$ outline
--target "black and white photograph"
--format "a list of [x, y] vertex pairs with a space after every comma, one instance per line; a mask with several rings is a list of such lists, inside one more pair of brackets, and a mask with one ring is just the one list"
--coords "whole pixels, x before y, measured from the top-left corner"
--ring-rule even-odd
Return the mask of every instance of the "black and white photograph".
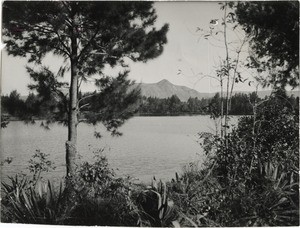
[[299, 1], [67, 1], [19, 1], [3, 0], [1, 6], [1, 120], [0, 143], [1, 209], [1, 225], [21, 225], [143, 227], [242, 227], [299, 226]]

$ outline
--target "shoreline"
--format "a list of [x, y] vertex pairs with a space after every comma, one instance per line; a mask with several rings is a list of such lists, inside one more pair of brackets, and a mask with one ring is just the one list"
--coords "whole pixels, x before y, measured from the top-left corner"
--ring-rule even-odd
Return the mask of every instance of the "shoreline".
[[[211, 116], [208, 114], [201, 114], [195, 113], [189, 114], [180, 113], [176, 114], [165, 114], [167, 115], [159, 114], [137, 114], [133, 116], [132, 115], [132, 119], [134, 117], [186, 117], [191, 116], [189, 117], [196, 116]], [[17, 117], [10, 117], [4, 114], [3, 116], [8, 119], [5, 119], [5, 121], [13, 122], [18, 121], [30, 122], [33, 121], [45, 121], [48, 119], [40, 118], [36, 117], [29, 120], [24, 120]], [[246, 115], [230, 114], [229, 116], [239, 117], [248, 116], [253, 116], [250, 114]], [[58, 122], [62, 120], [58, 120], [54, 122]]]

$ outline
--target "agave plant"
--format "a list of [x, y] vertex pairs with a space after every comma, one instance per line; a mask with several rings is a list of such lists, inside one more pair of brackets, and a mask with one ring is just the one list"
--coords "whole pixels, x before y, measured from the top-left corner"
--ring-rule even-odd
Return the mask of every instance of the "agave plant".
[[152, 226], [160, 227], [173, 226], [178, 227], [179, 225], [178, 221], [176, 220], [178, 216], [173, 206], [173, 201], [168, 200], [168, 193], [167, 188], [165, 183], [161, 181], [157, 184], [155, 176], [152, 181], [152, 185], [147, 188], [149, 189], [142, 191], [138, 198], [138, 202], [142, 210], [142, 221], [140, 221], [140, 225], [144, 225], [146, 224]]
[[271, 162], [260, 164], [260, 170], [259, 168], [260, 175], [264, 176], [263, 190], [261, 192], [253, 191], [245, 199], [244, 205], [248, 205], [247, 208], [251, 205], [251, 210], [249, 210], [249, 216], [243, 218], [239, 221], [244, 221], [246, 226], [274, 226], [299, 225], [299, 182], [293, 178], [291, 173], [284, 171], [283, 167], [278, 164], [274, 164]]
[[3, 190], [6, 196], [12, 194], [13, 192], [18, 190], [18, 191], [27, 189], [30, 185], [30, 181], [24, 176], [19, 175], [15, 175], [15, 177], [8, 177], [9, 181], [10, 179], [11, 184], [6, 184], [8, 183], [2, 182], [2, 184]]
[[2, 203], [3, 214], [8, 215], [3, 217], [3, 221], [22, 223], [45, 224], [58, 224], [62, 215], [62, 208], [60, 203], [62, 199], [63, 193], [62, 188], [62, 184], [60, 184], [59, 190], [56, 192], [50, 182], [44, 183], [40, 181], [34, 186], [30, 185], [30, 183], [25, 177], [20, 180], [16, 177], [15, 179], [11, 178], [12, 183], [11, 185], [2, 183], [5, 199]]

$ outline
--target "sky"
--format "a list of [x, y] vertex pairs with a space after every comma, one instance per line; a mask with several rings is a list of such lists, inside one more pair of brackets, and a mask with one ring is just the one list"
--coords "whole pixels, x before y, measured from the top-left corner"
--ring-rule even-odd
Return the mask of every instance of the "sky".
[[[165, 23], [169, 23], [169, 31], [167, 35], [168, 41], [161, 56], [146, 63], [134, 63], [129, 61], [130, 71], [129, 78], [141, 83], [155, 83], [163, 79], [166, 79], [176, 85], [181, 85], [189, 87], [201, 92], [215, 92], [219, 91], [218, 81], [210, 77], [203, 77], [203, 75], [215, 76], [215, 67], [219, 65], [220, 59], [224, 58], [226, 49], [215, 46], [222, 46], [223, 43], [215, 40], [209, 41], [199, 35], [205, 33], [199, 30], [199, 28], [206, 30], [209, 28], [211, 19], [221, 19], [223, 12], [217, 2], [155, 2], [154, 5], [158, 16], [155, 27], [159, 28]], [[16, 89], [22, 95], [28, 95], [29, 91], [26, 86], [30, 83], [30, 79], [25, 69], [28, 60], [23, 58], [8, 56], [5, 50], [2, 50], [2, 94], [7, 94]], [[55, 71], [59, 69], [62, 59], [48, 55], [43, 63]], [[246, 83], [239, 83], [234, 89], [241, 91], [250, 91], [255, 89], [252, 84], [252, 88]], [[91, 91], [95, 89], [93, 82], [89, 82], [82, 86], [82, 91]], [[242, 34], [228, 34], [228, 39], [232, 42], [237, 40], [237, 36]], [[241, 52], [241, 59], [245, 59], [247, 55], [247, 45], [245, 45], [245, 52]], [[113, 76], [117, 71], [107, 68], [106, 73]], [[242, 74], [246, 77], [251, 77], [250, 73], [243, 70]], [[214, 25], [216, 29], [221, 28], [220, 23]]]

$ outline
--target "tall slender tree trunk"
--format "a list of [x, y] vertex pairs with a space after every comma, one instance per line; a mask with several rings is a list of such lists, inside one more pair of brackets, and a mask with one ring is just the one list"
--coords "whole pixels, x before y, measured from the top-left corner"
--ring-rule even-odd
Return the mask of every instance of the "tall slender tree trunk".
[[70, 97], [69, 107], [68, 120], [68, 140], [66, 143], [66, 160], [67, 176], [70, 177], [74, 176], [75, 172], [76, 157], [77, 149], [77, 128], [78, 120], [77, 115], [78, 111], [77, 104], [77, 88], [78, 84], [77, 69], [77, 63], [72, 58], [71, 60], [71, 76]]
[[220, 77], [221, 96], [221, 111], [220, 109], [221, 113], [221, 129], [220, 127], [221, 131], [221, 138], [223, 138], [224, 134], [224, 129], [223, 125], [224, 125], [223, 121], [224, 115], [224, 108], [223, 93], [223, 83], [222, 74]]
[[78, 114], [78, 106], [77, 102], [78, 96], [78, 60], [77, 51], [78, 47], [77, 47], [76, 28], [76, 15], [73, 15], [73, 23], [72, 27], [73, 31], [71, 38], [71, 54], [70, 58], [71, 66], [71, 79], [70, 88], [69, 92], [70, 96], [68, 119], [68, 140], [66, 143], [66, 159], [67, 179], [71, 179], [75, 176], [77, 147], [77, 136]]
[[228, 145], [227, 130], [229, 124], [228, 123], [229, 107], [229, 97], [230, 79], [230, 69], [229, 56], [229, 52], [227, 38], [227, 2], [225, 3], [224, 16], [224, 38], [226, 57], [226, 62], [227, 76], [226, 95], [226, 102], [225, 121], [224, 132], [225, 142], [225, 146], [227, 149]]

